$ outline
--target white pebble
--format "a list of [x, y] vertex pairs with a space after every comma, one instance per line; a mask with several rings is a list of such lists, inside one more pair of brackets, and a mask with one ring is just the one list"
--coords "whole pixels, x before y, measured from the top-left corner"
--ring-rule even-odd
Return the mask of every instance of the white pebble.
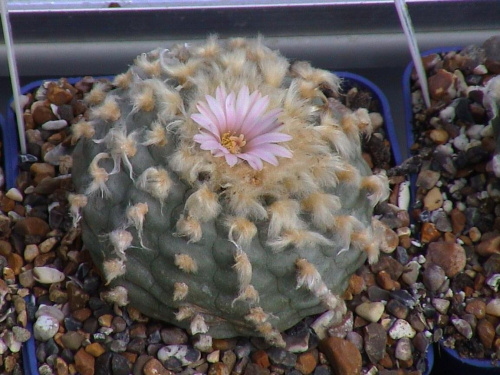
[[4, 339], [5, 343], [9, 349], [12, 353], [16, 353], [19, 352], [22, 346], [22, 343], [16, 340], [12, 331], [7, 330], [4, 335]]
[[495, 154], [492, 160], [492, 168], [494, 173], [497, 178], [500, 178], [500, 154]]
[[464, 134], [460, 134], [460, 135], [454, 138], [453, 140], [453, 144], [456, 149], [461, 151], [465, 151], [468, 145], [469, 145], [469, 141], [466, 135]]
[[50, 284], [63, 281], [65, 277], [64, 273], [54, 268], [48, 267], [33, 267], [33, 275], [36, 281], [45, 284]]
[[450, 200], [445, 200], [443, 203], [443, 210], [448, 214], [452, 211], [453, 207], [453, 202]]
[[397, 319], [389, 330], [389, 335], [392, 339], [397, 340], [398, 340], [404, 337], [411, 338], [413, 338], [416, 334], [416, 332], [410, 324], [406, 321], [402, 319]]
[[35, 339], [42, 341], [46, 341], [53, 337], [58, 332], [59, 328], [59, 323], [57, 319], [51, 316], [47, 315], [40, 315], [33, 326], [33, 330]]
[[44, 315], [50, 316], [56, 319], [60, 322], [64, 321], [65, 315], [62, 310], [54, 306], [41, 304], [35, 314], [36, 319], [37, 318], [43, 315]]
[[42, 127], [45, 130], [60, 130], [65, 128], [69, 125], [68, 124], [66, 120], [50, 120], [52, 121], [48, 121], [43, 124]]
[[482, 64], [478, 64], [473, 70], [473, 74], [480, 75], [484, 75], [488, 73], [488, 69]]
[[440, 117], [442, 121], [450, 123], [453, 122], [453, 121], [455, 117], [455, 108], [451, 106], [448, 106], [448, 107], [440, 111], [439, 117]]
[[484, 128], [484, 125], [476, 124], [471, 126], [470, 126], [466, 133], [469, 138], [478, 140], [482, 138], [482, 132]]
[[487, 304], [486, 309], [486, 313], [490, 315], [492, 315], [496, 317], [500, 317], [500, 299], [493, 299]]
[[400, 360], [406, 361], [410, 360], [413, 356], [412, 349], [412, 345], [409, 339], [409, 338], [404, 337], [399, 340], [398, 341], [396, 345], [395, 352], [395, 357]]
[[355, 312], [361, 317], [366, 320], [374, 323], [378, 321], [381, 317], [385, 310], [385, 305], [381, 302], [364, 302], [356, 307]]
[[409, 205], [410, 201], [410, 182], [408, 181], [404, 181], [399, 185], [399, 189], [398, 200], [397, 204], [399, 208], [404, 210], [408, 210]]
[[6, 352], [8, 348], [6, 344], [2, 338], [0, 336], [0, 355], [2, 355]]
[[16, 188], [12, 188], [8, 190], [6, 194], [5, 194], [7, 198], [11, 199], [17, 202], [22, 202], [23, 198], [23, 197], [20, 191]]

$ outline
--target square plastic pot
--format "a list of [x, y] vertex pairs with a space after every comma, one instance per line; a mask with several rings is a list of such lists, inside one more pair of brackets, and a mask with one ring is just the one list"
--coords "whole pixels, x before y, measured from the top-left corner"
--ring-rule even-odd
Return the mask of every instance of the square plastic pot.
[[[489, 360], [462, 358], [456, 350], [446, 347], [441, 340], [437, 345], [437, 351], [439, 354], [435, 359], [435, 372], [431, 373], [437, 375], [442, 374], [446, 371], [458, 375], [473, 375], [500, 374], [500, 365], [496, 366]], [[408, 155], [411, 155], [411, 148], [414, 142], [413, 123], [413, 111], [411, 93], [411, 75], [414, 68], [414, 63], [410, 61], [405, 70], [403, 76], [402, 83], [404, 99], [405, 125]], [[422, 57], [428, 56], [435, 53], [444, 54], [453, 51], [461, 51], [462, 47], [452, 46], [454, 47], [445, 47], [432, 49], [421, 53]], [[413, 204], [416, 191], [416, 174], [411, 177], [411, 200]]]
[[[377, 86], [367, 79], [361, 76], [348, 72], [335, 72], [342, 80], [342, 90], [345, 92], [354, 87], [369, 91], [378, 102], [380, 107], [379, 110], [384, 119], [384, 128], [387, 137], [391, 145], [393, 161], [395, 165], [401, 164], [402, 159], [388, 100], [384, 94]], [[5, 164], [8, 169], [8, 181], [7, 185], [9, 188], [15, 186], [15, 182], [18, 172], [18, 139], [16, 131], [15, 114], [9, 105], [7, 112], [7, 131], [2, 133], [5, 145], [6, 141], [5, 136], [8, 136], [7, 141], [11, 144], [9, 152], [5, 152]], [[26, 375], [39, 375], [34, 337], [32, 333], [31, 339], [23, 345], [22, 351], [23, 359], [23, 367]], [[423, 375], [429, 375], [434, 363], [434, 350], [432, 345], [428, 348], [426, 360], [427, 368]], [[31, 92], [43, 84], [44, 80], [40, 80], [29, 84], [23, 87], [21, 91], [24, 94]], [[73, 84], [79, 81], [81, 77], [75, 78], [68, 78], [68, 82]], [[26, 297], [27, 302], [33, 303], [33, 297]], [[28, 329], [32, 330], [32, 322], [28, 322]]]

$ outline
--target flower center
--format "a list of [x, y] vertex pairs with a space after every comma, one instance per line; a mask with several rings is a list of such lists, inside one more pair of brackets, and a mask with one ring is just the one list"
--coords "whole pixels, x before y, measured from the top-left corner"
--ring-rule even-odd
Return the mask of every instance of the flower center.
[[244, 134], [240, 134], [239, 136], [230, 135], [232, 134], [229, 132], [227, 132], [222, 135], [221, 144], [223, 146], [232, 154], [237, 154], [241, 153], [242, 149], [246, 144], [246, 140], [244, 138]]

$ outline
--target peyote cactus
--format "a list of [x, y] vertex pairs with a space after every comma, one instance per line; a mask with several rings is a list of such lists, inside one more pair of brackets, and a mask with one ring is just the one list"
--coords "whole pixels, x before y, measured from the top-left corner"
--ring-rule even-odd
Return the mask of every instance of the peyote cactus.
[[224, 44], [214, 37], [201, 46], [181, 46], [140, 55], [127, 72], [116, 77], [112, 85], [97, 84], [86, 99], [93, 107], [86, 119], [73, 126], [73, 177], [77, 192], [69, 197], [75, 223], [81, 219], [84, 242], [109, 285], [108, 298], [119, 304], [130, 304], [149, 316], [189, 329], [192, 334], [205, 333], [218, 338], [242, 335], [262, 336], [275, 345], [284, 345], [280, 333], [306, 316], [331, 309], [338, 320], [347, 309], [341, 297], [347, 286], [348, 279], [367, 258], [371, 263], [378, 258], [378, 230], [371, 217], [374, 204], [388, 196], [388, 184], [385, 174], [373, 175], [361, 155], [361, 135], [370, 133], [371, 123], [366, 110], [350, 111], [337, 100], [340, 80], [330, 72], [313, 68], [306, 62], [290, 63], [278, 53], [264, 46], [260, 40], [233, 39]]

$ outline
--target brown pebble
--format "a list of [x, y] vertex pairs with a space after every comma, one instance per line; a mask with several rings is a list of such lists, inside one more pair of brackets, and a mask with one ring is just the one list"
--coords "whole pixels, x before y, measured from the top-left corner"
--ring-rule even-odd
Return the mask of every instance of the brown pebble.
[[14, 225], [14, 232], [22, 236], [29, 237], [45, 237], [50, 230], [49, 225], [43, 220], [37, 217], [27, 217], [20, 220]]
[[4, 240], [0, 240], [0, 255], [6, 257], [12, 252], [12, 246], [9, 241]]
[[258, 350], [251, 354], [251, 356], [252, 362], [263, 368], [268, 368], [270, 365], [270, 363], [268, 355], [264, 350]]
[[94, 375], [95, 367], [95, 359], [92, 355], [88, 353], [82, 348], [80, 348], [74, 357], [75, 365], [76, 370], [82, 375]]
[[352, 274], [349, 280], [348, 290], [353, 294], [351, 295], [357, 295], [361, 293], [362, 291], [366, 289], [366, 285], [364, 279], [360, 276], [356, 274]]
[[50, 82], [47, 88], [46, 95], [47, 99], [53, 104], [60, 106], [69, 103], [73, 98], [73, 94], [68, 90], [62, 87], [56, 82]]
[[488, 349], [492, 348], [494, 339], [495, 339], [495, 329], [492, 323], [486, 319], [481, 319], [478, 323], [476, 329], [480, 340], [486, 349]]
[[478, 319], [482, 319], [485, 317], [486, 313], [486, 303], [480, 299], [474, 299], [466, 303], [465, 311], [468, 312], [466, 313], [472, 314]]
[[36, 185], [41, 182], [44, 178], [49, 177], [55, 177], [55, 167], [52, 165], [48, 163], [33, 163], [30, 168], [30, 172], [33, 178], [33, 181]]
[[464, 269], [466, 264], [466, 254], [464, 248], [460, 245], [456, 243], [444, 242], [433, 242], [428, 245], [427, 252], [427, 263], [435, 264], [441, 267], [445, 272], [446, 276], [453, 277]]
[[441, 233], [438, 229], [437, 231], [435, 224], [433, 223], [427, 222], [423, 222], [421, 228], [421, 242], [424, 243], [429, 243], [437, 240], [441, 237]]
[[443, 69], [438, 69], [436, 74], [429, 76], [428, 81], [429, 93], [432, 99], [437, 100], [442, 100], [446, 102], [451, 101], [456, 95], [456, 91], [454, 87], [456, 79], [455, 75]]
[[31, 107], [31, 112], [33, 120], [36, 125], [41, 125], [48, 121], [55, 120], [57, 119], [50, 106], [50, 102], [47, 100], [43, 101], [35, 101]]
[[24, 264], [24, 260], [23, 259], [19, 254], [16, 253], [12, 253], [8, 255], [7, 259], [9, 267], [11, 268], [16, 276], [19, 275]]
[[448, 141], [449, 137], [448, 133], [443, 129], [434, 129], [430, 131], [429, 136], [429, 137], [435, 144], [440, 145], [445, 143]]
[[85, 351], [95, 358], [96, 358], [103, 354], [106, 350], [100, 343], [96, 342], [90, 344], [85, 347]]
[[69, 371], [67, 363], [61, 357], [57, 357], [55, 363], [56, 374], [59, 375], [68, 375], [69, 373]]
[[475, 250], [479, 255], [487, 257], [493, 254], [500, 254], [500, 234], [491, 232], [489, 233], [485, 233], [482, 237], [481, 241], [475, 248]]
[[423, 169], [419, 174], [417, 178], [416, 185], [416, 186], [421, 187], [427, 190], [429, 190], [433, 188], [439, 180], [441, 176], [439, 172], [434, 171], [427, 169]]
[[310, 351], [308, 352], [302, 353], [298, 356], [295, 368], [296, 369], [302, 373], [303, 375], [307, 375], [313, 373], [317, 365], [317, 355]]
[[332, 368], [336, 369], [336, 375], [356, 375], [361, 374], [362, 364], [362, 360], [361, 353], [355, 345], [349, 341], [335, 337], [329, 337], [320, 341], [319, 346], [320, 350], [325, 354]]
[[393, 291], [396, 290], [396, 285], [395, 281], [391, 278], [390, 274], [385, 271], [380, 271], [376, 276], [376, 280], [378, 285], [382, 288], [389, 291]]
[[466, 217], [464, 213], [455, 207], [450, 213], [450, 218], [452, 226], [452, 230], [455, 235], [459, 234], [464, 230], [466, 222]]
[[383, 357], [378, 363], [383, 367], [387, 369], [389, 369], [393, 367], [394, 365], [390, 355], [386, 352], [385, 352]]
[[152, 358], [148, 360], [144, 366], [143, 370], [143, 374], [146, 375], [173, 375], [174, 373], [166, 369], [159, 360], [155, 358]]
[[220, 362], [215, 362], [217, 363], [214, 363], [210, 366], [208, 371], [208, 375], [229, 375], [229, 372], [226, 365], [224, 363]]

